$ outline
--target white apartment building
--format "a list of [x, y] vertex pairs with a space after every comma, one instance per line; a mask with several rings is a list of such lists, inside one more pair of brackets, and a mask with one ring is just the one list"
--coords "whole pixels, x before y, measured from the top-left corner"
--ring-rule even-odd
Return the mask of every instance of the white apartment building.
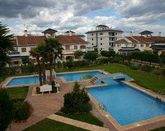
[[97, 28], [96, 29], [92, 31], [89, 31], [85, 34], [87, 34], [88, 47], [87, 45], [88, 50], [98, 50], [98, 52], [103, 51], [101, 50], [106, 50], [113, 49], [114, 42], [121, 38], [122, 36], [123, 31], [119, 30], [112, 29], [105, 25], [99, 25], [95, 27]]

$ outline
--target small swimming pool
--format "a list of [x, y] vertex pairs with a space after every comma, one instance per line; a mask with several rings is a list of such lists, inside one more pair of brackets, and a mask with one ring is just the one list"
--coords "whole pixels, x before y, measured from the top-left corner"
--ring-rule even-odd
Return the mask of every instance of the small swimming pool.
[[11, 79], [7, 85], [7, 87], [17, 86], [24, 85], [37, 84], [39, 83], [39, 77], [37, 76], [26, 76], [28, 77], [23, 77], [15, 78]]
[[71, 73], [57, 74], [56, 77], [62, 77], [67, 81], [71, 82], [78, 81], [90, 78], [96, 76], [104, 75], [105, 74], [99, 71], [88, 71], [86, 72], [77, 72]]
[[107, 112], [122, 126], [144, 120], [149, 119], [163, 115], [165, 115], [165, 103], [163, 102], [158, 101], [154, 98], [138, 90], [119, 81], [114, 80], [111, 78], [104, 78], [95, 82], [99, 85], [100, 81], [103, 81], [108, 84], [108, 86], [91, 88], [87, 89], [90, 94], [102, 105], [103, 105], [106, 112]]

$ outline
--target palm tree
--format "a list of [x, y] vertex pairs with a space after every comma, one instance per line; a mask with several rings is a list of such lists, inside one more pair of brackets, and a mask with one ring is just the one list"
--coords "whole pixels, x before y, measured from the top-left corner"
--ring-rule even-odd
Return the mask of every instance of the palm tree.
[[62, 46], [57, 39], [53, 38], [47, 38], [49, 39], [45, 39], [46, 50], [49, 63], [50, 77], [50, 83], [52, 83], [53, 77], [52, 75], [55, 62], [55, 60], [63, 58], [62, 57]]
[[5, 65], [5, 64], [9, 63], [9, 58], [7, 54], [8, 52], [13, 50], [13, 35], [11, 34], [9, 34], [9, 29], [5, 26], [3, 26], [0, 22], [0, 68], [4, 67]]
[[48, 54], [46, 48], [46, 44], [39, 44], [37, 47], [38, 50], [41, 57], [42, 67], [43, 83], [44, 84], [46, 84], [46, 73], [45, 75], [46, 68], [46, 64], [48, 60]]
[[30, 51], [31, 56], [35, 57], [37, 61], [38, 69], [39, 77], [40, 85], [42, 85], [43, 84], [42, 79], [42, 71], [41, 66], [40, 53], [38, 49], [39, 48], [35, 48]]

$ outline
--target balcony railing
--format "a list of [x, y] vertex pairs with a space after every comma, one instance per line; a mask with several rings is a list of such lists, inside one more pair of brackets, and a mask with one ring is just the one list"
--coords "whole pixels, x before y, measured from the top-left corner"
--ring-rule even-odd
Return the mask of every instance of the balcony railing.
[[7, 55], [12, 56], [20, 56], [20, 52], [16, 51], [11, 51], [7, 53], [9, 54]]

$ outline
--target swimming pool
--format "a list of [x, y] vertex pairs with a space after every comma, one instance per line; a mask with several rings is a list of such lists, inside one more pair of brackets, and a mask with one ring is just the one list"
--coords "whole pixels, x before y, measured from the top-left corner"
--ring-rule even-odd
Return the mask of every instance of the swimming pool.
[[[83, 77], [83, 76], [88, 75], [88, 76], [90, 75], [92, 77], [96, 76], [103, 75], [103, 73], [99, 71], [86, 71], [84, 72], [75, 72], [71, 73], [57, 74], [56, 77], [62, 77], [67, 81], [79, 81], [87, 78]], [[12, 78], [7, 84], [6, 86], [8, 87], [12, 87], [16, 86], [25, 85], [38, 84], [39, 82], [39, 77], [37, 76], [26, 76], [24, 77]]]
[[[163, 115], [165, 115], [165, 103], [163, 102], [158, 101], [154, 98], [138, 90], [119, 81], [114, 80], [111, 78], [105, 78], [101, 80], [103, 81], [109, 85], [106, 85], [108, 86], [91, 88], [87, 89], [90, 94], [101, 104], [104, 106], [105, 111], [109, 113], [121, 126], [123, 126], [144, 120], [149, 119]], [[100, 81], [100, 80], [99, 80], [95, 82], [99, 85]]]
[[90, 76], [92, 77], [97, 76], [103, 75], [105, 74], [99, 71], [87, 71], [85, 72], [77, 72], [71, 73], [57, 74], [56, 77], [62, 77], [67, 81], [71, 82], [83, 80], [88, 78], [85, 78], [86, 75], [87, 77]]
[[26, 77], [12, 78], [6, 86], [8, 87], [17, 86], [24, 85], [37, 84], [39, 83], [39, 77], [37, 76], [28, 76]]

